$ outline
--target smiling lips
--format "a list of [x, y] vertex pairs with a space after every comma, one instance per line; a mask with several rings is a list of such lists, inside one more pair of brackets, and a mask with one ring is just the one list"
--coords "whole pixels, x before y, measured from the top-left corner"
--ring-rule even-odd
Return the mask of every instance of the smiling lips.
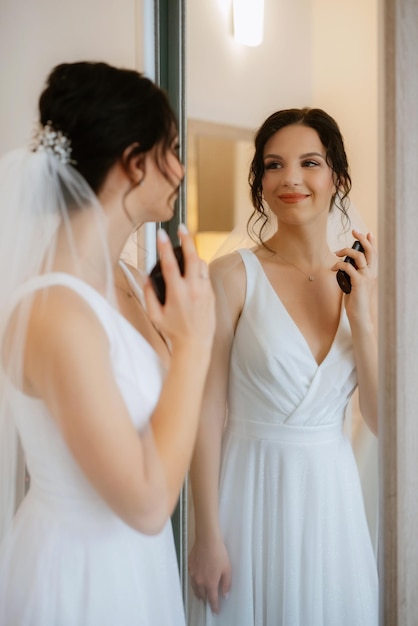
[[278, 196], [280, 200], [288, 204], [294, 204], [302, 201], [307, 198], [310, 194], [291, 193], [287, 193], [289, 194], [282, 194]]

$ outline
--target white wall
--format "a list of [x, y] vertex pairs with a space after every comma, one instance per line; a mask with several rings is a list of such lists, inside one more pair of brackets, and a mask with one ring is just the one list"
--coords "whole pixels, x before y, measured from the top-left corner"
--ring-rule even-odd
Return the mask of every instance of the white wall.
[[121, 66], [142, 69], [143, 47], [137, 43], [142, 41], [142, 0], [106, 0], [105, 6], [101, 0], [20, 0], [1, 0], [0, 15], [0, 154], [12, 148], [20, 146], [32, 137], [33, 124], [37, 117], [37, 101], [47, 75], [53, 66], [61, 62], [83, 60], [100, 60]]
[[[148, 25], [148, 20], [152, 19], [153, 1], [147, 0], [66, 0], [0, 0], [0, 155], [9, 150], [30, 143], [38, 116], [37, 102], [48, 74], [57, 63], [86, 60], [91, 61], [104, 61], [116, 66], [137, 69], [153, 77], [153, 28]], [[155, 261], [155, 226], [147, 226], [139, 235], [130, 239], [124, 251], [124, 257], [130, 262], [141, 267], [151, 267]], [[144, 244], [150, 253], [145, 257], [142, 251]]]

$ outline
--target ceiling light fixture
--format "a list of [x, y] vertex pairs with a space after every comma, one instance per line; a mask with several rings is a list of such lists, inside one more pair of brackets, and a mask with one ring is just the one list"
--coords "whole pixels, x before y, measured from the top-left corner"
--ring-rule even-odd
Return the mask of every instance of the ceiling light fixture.
[[233, 0], [233, 10], [234, 38], [237, 42], [247, 46], [254, 47], [258, 46], [262, 43], [263, 39], [264, 7], [264, 0]]

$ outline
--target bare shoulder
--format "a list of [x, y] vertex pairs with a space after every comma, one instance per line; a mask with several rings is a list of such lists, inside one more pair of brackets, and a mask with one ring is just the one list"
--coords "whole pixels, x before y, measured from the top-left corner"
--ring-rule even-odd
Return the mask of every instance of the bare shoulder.
[[232, 253], [219, 257], [210, 263], [209, 267], [211, 278], [215, 280], [233, 280], [240, 279], [245, 281], [245, 270], [242, 258], [238, 252], [232, 252]]
[[27, 327], [25, 367], [26, 379], [32, 388], [32, 392], [39, 389], [42, 385], [41, 380], [42, 376], [50, 376], [51, 372], [59, 370], [63, 373], [75, 368], [85, 370], [90, 367], [92, 358], [99, 355], [105, 361], [105, 357], [109, 352], [109, 341], [107, 333], [90, 305], [76, 292], [64, 286], [54, 286], [36, 293], [33, 300]]
[[209, 266], [211, 279], [217, 299], [218, 311], [218, 316], [221, 309], [227, 309], [232, 320], [234, 329], [238, 320], [245, 302], [246, 284], [246, 275], [244, 266], [241, 255], [237, 252], [232, 253], [215, 259]]
[[101, 324], [99, 324], [97, 315], [90, 304], [76, 291], [64, 285], [55, 285], [39, 291], [34, 295], [32, 304], [29, 323], [36, 325], [46, 325], [56, 330], [63, 329], [65, 333], [69, 332], [75, 321], [87, 327], [96, 326], [102, 328]]

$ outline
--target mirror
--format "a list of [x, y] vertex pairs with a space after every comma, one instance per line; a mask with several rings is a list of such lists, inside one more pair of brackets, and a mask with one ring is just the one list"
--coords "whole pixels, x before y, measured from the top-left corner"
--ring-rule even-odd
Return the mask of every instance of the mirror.
[[[377, 233], [378, 184], [377, 180], [378, 130], [378, 6], [377, 1], [328, 3], [306, 0], [296, 3], [273, 0], [264, 0], [264, 39], [259, 47], [250, 48], [234, 42], [232, 20], [232, 0], [202, 1], [198, 3], [186, 0], [186, 60], [187, 70], [186, 91], [188, 116], [187, 205], [187, 221], [190, 229], [195, 235], [199, 251], [206, 260], [211, 259], [227, 233], [252, 209], [248, 194], [248, 166], [252, 156], [252, 140], [254, 132], [269, 114], [278, 109], [307, 106], [323, 108], [335, 118], [343, 134], [353, 182], [351, 198], [371, 232]], [[362, 476], [367, 518], [372, 535], [376, 539], [378, 493], [377, 444], [359, 414], [358, 400], [355, 395], [351, 408], [353, 419], [353, 439], [359, 469]]]

